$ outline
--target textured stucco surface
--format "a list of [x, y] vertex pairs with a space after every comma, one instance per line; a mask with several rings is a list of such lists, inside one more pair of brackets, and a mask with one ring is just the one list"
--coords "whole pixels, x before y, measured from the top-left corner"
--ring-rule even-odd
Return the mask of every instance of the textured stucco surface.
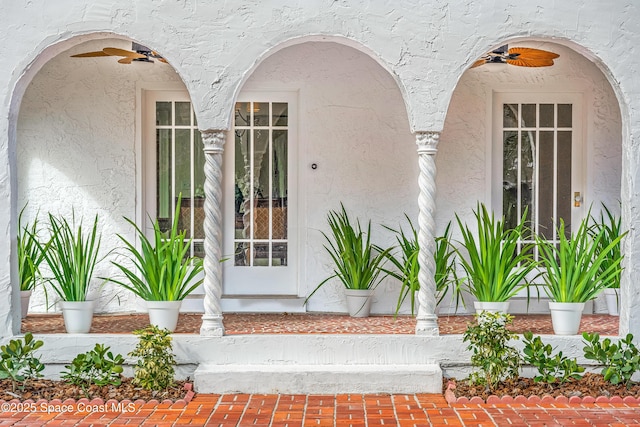
[[[441, 228], [451, 213], [473, 205], [486, 191], [486, 116], [488, 88], [475, 83], [478, 78], [491, 85], [565, 85], [567, 81], [590, 89], [589, 107], [592, 115], [586, 132], [593, 141], [590, 190], [594, 194], [606, 191], [608, 203], [620, 196], [624, 220], [631, 230], [626, 245], [621, 331], [640, 333], [640, 296], [635, 285], [640, 275], [640, 239], [635, 225], [640, 219], [640, 200], [637, 185], [640, 175], [640, 105], [639, 58], [628, 53], [639, 42], [638, 6], [633, 2], [544, 1], [522, 4], [499, 1], [488, 7], [472, 2], [440, 2], [318, 1], [286, 3], [280, 1], [211, 3], [191, 1], [64, 1], [52, 3], [41, 0], [30, 2], [5, 2], [0, 5], [0, 84], [0, 195], [6, 202], [0, 206], [0, 229], [5, 237], [0, 245], [0, 294], [10, 296], [0, 302], [1, 336], [17, 331], [16, 293], [11, 292], [11, 257], [17, 211], [26, 200], [25, 184], [45, 194], [54, 210], [69, 212], [69, 199], [89, 216], [99, 212], [106, 228], [124, 232], [121, 216], [135, 214], [136, 197], [130, 181], [135, 175], [135, 81], [176, 81], [176, 74], [131, 76], [112, 62], [106, 66], [103, 59], [71, 64], [63, 52], [89, 40], [118, 37], [136, 40], [155, 49], [167, 58], [191, 94], [202, 129], [228, 129], [235, 97], [267, 56], [287, 58], [286, 47], [308, 41], [335, 41], [370, 55], [334, 68], [321, 63], [345, 83], [349, 78], [339, 72], [365, 66], [372, 92], [359, 94], [353, 101], [379, 103], [380, 96], [392, 95], [388, 104], [394, 111], [392, 122], [400, 136], [390, 145], [386, 173], [400, 172], [397, 182], [375, 175], [385, 140], [380, 139], [376, 151], [363, 153], [364, 174], [356, 175], [357, 165], [334, 165], [348, 177], [366, 176], [377, 190], [375, 199], [360, 207], [378, 224], [397, 203], [406, 211], [415, 206], [408, 183], [395, 198], [380, 197], [384, 190], [391, 192], [417, 169], [411, 157], [411, 131], [443, 131], [438, 159], [438, 223]], [[464, 72], [474, 59], [489, 48], [517, 40], [545, 40], [574, 49], [576, 55], [565, 49], [562, 59], [571, 59], [571, 64], [539, 77]], [[327, 204], [306, 207], [309, 230], [322, 223]], [[336, 187], [336, 193], [362, 204], [361, 189], [366, 186], [361, 177], [351, 194], [346, 187]], [[325, 269], [322, 261], [308, 254], [308, 281]], [[306, 129], [319, 139], [333, 134], [316, 123]], [[307, 247], [317, 247], [319, 235], [308, 231]], [[331, 154], [345, 152], [309, 151], [329, 163]], [[364, 145], [355, 145], [347, 155], [357, 153]], [[34, 215], [36, 204], [30, 200], [29, 215]], [[358, 130], [343, 122], [341, 130]], [[462, 144], [471, 144], [468, 150], [455, 149]], [[621, 192], [614, 184], [621, 176]], [[308, 44], [301, 50], [321, 48]], [[357, 108], [353, 117], [367, 112]], [[344, 47], [337, 54], [350, 55]], [[55, 198], [64, 194], [65, 204]]]

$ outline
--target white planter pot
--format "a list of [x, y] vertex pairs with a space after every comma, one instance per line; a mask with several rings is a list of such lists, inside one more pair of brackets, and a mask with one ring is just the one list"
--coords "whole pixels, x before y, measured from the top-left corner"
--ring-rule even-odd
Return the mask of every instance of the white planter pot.
[[488, 302], [474, 301], [474, 307], [478, 315], [483, 311], [494, 313], [502, 312], [503, 314], [508, 312], [510, 301], [502, 302]]
[[556, 335], [576, 335], [579, 330], [582, 313], [584, 309], [585, 303], [571, 303], [549, 302], [549, 308], [551, 313], [553, 329]]
[[609, 314], [615, 316], [619, 316], [619, 289], [610, 288], [606, 288], [603, 292], [605, 297], [606, 302], [608, 311]]
[[162, 329], [167, 329], [173, 333], [176, 329], [179, 316], [179, 311], [183, 301], [145, 301], [149, 316], [150, 324]]
[[30, 290], [26, 290], [28, 291], [20, 291], [21, 303], [21, 318], [23, 319], [27, 316], [30, 300], [31, 294], [32, 296], [32, 291]]
[[94, 301], [83, 301], [77, 302], [59, 301], [58, 305], [62, 310], [65, 327], [67, 333], [87, 333], [90, 331], [94, 309]]
[[350, 317], [369, 317], [373, 293], [373, 290], [369, 289], [365, 290], [345, 289], [348, 310]]

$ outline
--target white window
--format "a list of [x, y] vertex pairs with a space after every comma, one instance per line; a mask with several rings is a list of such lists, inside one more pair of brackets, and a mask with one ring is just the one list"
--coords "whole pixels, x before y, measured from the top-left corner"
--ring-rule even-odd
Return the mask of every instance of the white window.
[[507, 225], [515, 226], [527, 209], [528, 226], [533, 232], [551, 241], [558, 241], [556, 227], [560, 219], [565, 220], [566, 234], [570, 234], [572, 226], [582, 220], [584, 182], [582, 174], [583, 154], [582, 133], [581, 96], [577, 94], [546, 94], [499, 93], [494, 97], [494, 118], [493, 159], [495, 167], [493, 181], [493, 199], [496, 212], [501, 208]]
[[[182, 198], [178, 216], [179, 229], [187, 231], [187, 238], [193, 238], [191, 256], [204, 257], [204, 159], [203, 144], [191, 103], [186, 92], [160, 91], [151, 91], [144, 94], [145, 108], [145, 127], [143, 147], [145, 165], [144, 200], [144, 208], [152, 220], [158, 219], [162, 230], [170, 230], [179, 196]], [[147, 223], [147, 228], [151, 229], [151, 224]]]

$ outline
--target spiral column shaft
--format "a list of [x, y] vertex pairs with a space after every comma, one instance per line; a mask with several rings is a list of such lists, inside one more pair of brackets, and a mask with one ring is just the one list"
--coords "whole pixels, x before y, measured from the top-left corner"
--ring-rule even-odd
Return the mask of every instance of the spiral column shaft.
[[416, 136], [417, 149], [419, 157], [419, 196], [418, 200], [419, 210], [418, 223], [419, 227], [418, 234], [419, 252], [418, 259], [420, 268], [418, 278], [420, 287], [417, 298], [418, 304], [416, 335], [439, 335], [436, 312], [436, 299], [435, 264], [434, 255], [436, 247], [435, 238], [435, 222], [436, 168], [435, 159], [440, 132], [418, 132]]
[[204, 264], [204, 312], [200, 334], [206, 336], [224, 336], [223, 318], [221, 306], [222, 286], [222, 268], [221, 264], [222, 254], [222, 166], [223, 147], [225, 142], [225, 131], [216, 130], [202, 132], [205, 157], [205, 164], [204, 168], [205, 178], [204, 188], [205, 196], [204, 209], [205, 213], [204, 224], [204, 247], [205, 251]]

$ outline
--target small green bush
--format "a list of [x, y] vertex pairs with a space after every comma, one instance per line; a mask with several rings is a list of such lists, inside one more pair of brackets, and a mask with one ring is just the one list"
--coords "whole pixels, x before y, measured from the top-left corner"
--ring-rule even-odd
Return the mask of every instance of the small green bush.
[[525, 345], [523, 351], [524, 355], [523, 359], [525, 363], [529, 364], [537, 368], [539, 375], [533, 378], [535, 382], [555, 383], [556, 382], [563, 383], [571, 379], [577, 379], [581, 378], [580, 373], [584, 372], [584, 368], [578, 365], [576, 359], [570, 359], [562, 355], [562, 350], [553, 356], [553, 347], [549, 344], [544, 344], [539, 336], [533, 337], [532, 332], [524, 332], [524, 342]]
[[109, 347], [100, 344], [96, 344], [94, 349], [82, 354], [78, 354], [70, 364], [65, 366], [66, 370], [61, 376], [66, 381], [72, 384], [80, 386], [88, 397], [88, 388], [93, 384], [100, 386], [111, 385], [117, 386], [121, 384], [121, 374], [123, 371], [122, 365], [124, 361], [123, 356], [119, 354], [114, 356]]
[[591, 334], [585, 332], [582, 337], [586, 342], [584, 349], [585, 358], [597, 361], [604, 365], [602, 372], [605, 380], [615, 384], [623, 383], [629, 388], [632, 376], [640, 369], [640, 354], [637, 347], [632, 342], [633, 338], [633, 334], [628, 334], [624, 339], [620, 339], [618, 343], [614, 343], [607, 337], [601, 343], [599, 334], [595, 333]]
[[12, 389], [15, 393], [19, 383], [22, 389], [28, 380], [35, 378], [42, 377], [41, 372], [45, 367], [33, 353], [44, 344], [42, 340], [34, 340], [32, 333], [26, 333], [24, 339], [10, 340], [9, 344], [0, 347], [0, 379], [10, 379], [12, 383]]
[[513, 322], [513, 317], [505, 313], [492, 313], [484, 311], [476, 317], [476, 324], [469, 325], [463, 336], [463, 342], [469, 342], [467, 349], [472, 351], [471, 364], [479, 370], [473, 373], [469, 378], [472, 383], [485, 385], [490, 392], [502, 381], [508, 378], [516, 378], [519, 373], [521, 359], [518, 351], [507, 342], [513, 339], [518, 339], [518, 336], [507, 329], [507, 325]]
[[172, 340], [170, 331], [166, 329], [161, 329], [153, 325], [151, 325], [146, 328], [134, 331], [134, 334], [138, 336], [139, 341], [136, 347], [129, 355], [130, 356], [139, 358], [134, 368], [134, 376], [133, 383], [149, 390], [165, 390], [173, 384], [175, 371], [174, 367], [176, 364], [175, 357], [172, 351]]

